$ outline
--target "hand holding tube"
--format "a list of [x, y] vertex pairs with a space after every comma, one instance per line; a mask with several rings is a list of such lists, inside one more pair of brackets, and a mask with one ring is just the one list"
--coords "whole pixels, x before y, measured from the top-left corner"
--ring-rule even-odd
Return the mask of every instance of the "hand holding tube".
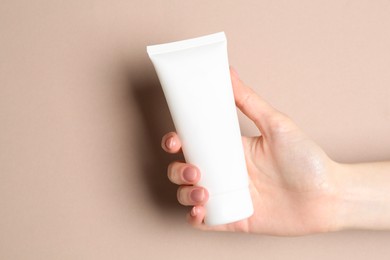
[[[224, 225], [210, 227], [202, 223], [206, 213], [203, 206], [209, 197], [206, 189], [196, 186], [201, 174], [197, 168], [189, 164], [178, 162], [171, 163], [168, 168], [168, 178], [174, 183], [181, 185], [178, 190], [178, 200], [182, 205], [193, 206], [187, 217], [189, 223], [195, 227], [203, 230], [236, 231], [277, 235], [303, 235], [313, 233], [335, 231], [350, 228], [385, 229], [390, 228], [390, 162], [353, 165], [340, 164], [330, 159], [323, 150], [306, 135], [285, 115], [275, 109], [262, 99], [241, 81], [235, 71], [231, 69], [231, 75], [235, 101], [238, 108], [255, 123], [261, 133], [259, 137], [242, 137], [250, 182], [250, 190], [254, 205], [254, 214], [248, 219]], [[177, 135], [172, 132], [164, 136], [162, 142], [163, 149], [170, 153], [180, 152], [181, 144]]]

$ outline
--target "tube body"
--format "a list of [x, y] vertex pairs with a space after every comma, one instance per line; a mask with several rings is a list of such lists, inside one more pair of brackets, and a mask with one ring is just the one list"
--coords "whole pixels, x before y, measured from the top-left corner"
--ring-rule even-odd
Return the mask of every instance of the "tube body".
[[253, 214], [253, 207], [248, 185], [248, 177], [231, 82], [227, 52], [227, 44], [225, 34], [222, 32], [188, 40], [158, 45], [148, 46], [147, 51], [157, 73], [165, 95], [173, 121], [182, 144], [182, 148], [186, 161], [198, 167], [201, 173], [201, 179], [199, 185], [205, 187], [209, 193], [209, 199], [205, 206], [206, 210], [205, 224], [210, 225], [217, 225], [233, 222], [247, 218]]

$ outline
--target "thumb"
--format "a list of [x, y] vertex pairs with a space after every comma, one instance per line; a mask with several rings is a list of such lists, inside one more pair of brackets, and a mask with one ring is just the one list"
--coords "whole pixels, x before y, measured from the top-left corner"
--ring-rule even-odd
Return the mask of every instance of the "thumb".
[[253, 121], [263, 135], [267, 135], [269, 128], [268, 126], [273, 118], [281, 114], [252, 90], [252, 89], [244, 84], [239, 77], [237, 72], [230, 66], [230, 71], [232, 84], [236, 106], [250, 119]]

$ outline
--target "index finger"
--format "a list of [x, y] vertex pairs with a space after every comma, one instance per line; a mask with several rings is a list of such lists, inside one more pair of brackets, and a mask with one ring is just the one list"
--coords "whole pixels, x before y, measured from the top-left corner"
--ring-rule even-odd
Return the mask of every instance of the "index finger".
[[182, 146], [180, 140], [178, 136], [175, 132], [169, 132], [162, 137], [161, 146], [163, 149], [164, 150], [169, 153], [176, 153], [180, 152]]

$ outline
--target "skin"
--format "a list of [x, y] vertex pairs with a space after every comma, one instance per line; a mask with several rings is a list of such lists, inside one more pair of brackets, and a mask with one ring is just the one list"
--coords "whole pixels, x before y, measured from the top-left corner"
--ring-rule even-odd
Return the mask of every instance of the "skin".
[[[338, 163], [330, 159], [324, 151], [315, 143], [287, 116], [274, 108], [266, 102], [250, 88], [243, 83], [236, 72], [231, 68], [231, 76], [236, 106], [250, 119], [255, 123], [261, 133], [259, 137], [242, 137], [250, 184], [250, 190], [254, 205], [254, 213], [250, 218], [229, 224], [209, 227], [205, 225], [203, 221], [206, 213], [203, 205], [207, 202], [208, 196], [207, 190], [196, 185], [200, 178], [201, 174], [195, 166], [182, 162], [172, 162], [168, 167], [168, 177], [171, 182], [179, 185], [177, 196], [180, 204], [193, 207], [187, 215], [187, 220], [193, 227], [203, 230], [226, 231], [233, 231], [284, 236], [295, 236], [353, 228], [384, 229], [390, 228], [390, 200], [387, 190], [390, 190], [390, 162], [355, 165], [347, 165]], [[181, 152], [181, 143], [176, 133], [171, 132], [162, 137], [162, 148], [169, 153], [176, 153]], [[375, 177], [368, 176], [369, 172], [376, 172]], [[375, 209], [379, 208], [376, 213], [372, 211], [373, 205]]]

